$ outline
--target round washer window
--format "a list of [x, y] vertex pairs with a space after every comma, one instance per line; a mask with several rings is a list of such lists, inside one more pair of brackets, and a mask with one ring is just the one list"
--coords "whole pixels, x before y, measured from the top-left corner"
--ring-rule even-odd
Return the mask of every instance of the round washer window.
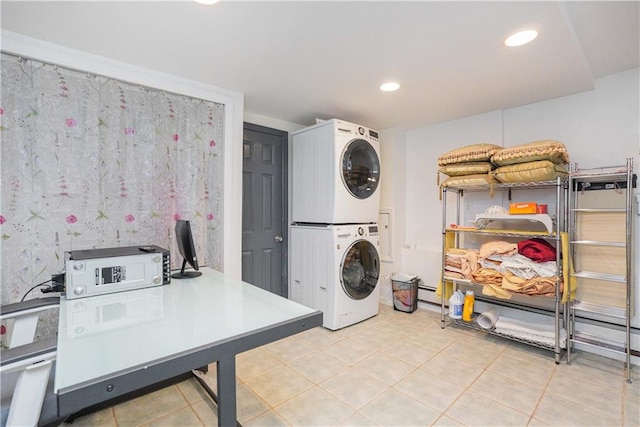
[[370, 295], [374, 290], [378, 281], [380, 269], [378, 252], [373, 244], [365, 240], [359, 240], [351, 245], [343, 258], [340, 269], [342, 286], [347, 295], [353, 299], [358, 300], [363, 299]]
[[379, 183], [380, 167], [378, 155], [372, 145], [368, 142], [362, 139], [355, 139], [348, 144], [342, 155], [342, 173], [343, 181], [349, 192], [355, 197], [359, 199], [366, 199], [374, 193]]

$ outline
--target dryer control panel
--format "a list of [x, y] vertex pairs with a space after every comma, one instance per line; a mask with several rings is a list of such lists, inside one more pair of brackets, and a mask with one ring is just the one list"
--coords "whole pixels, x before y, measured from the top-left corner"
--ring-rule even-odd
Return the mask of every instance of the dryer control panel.
[[357, 235], [359, 236], [363, 236], [378, 237], [379, 235], [378, 226], [376, 225], [364, 225], [357, 228]]

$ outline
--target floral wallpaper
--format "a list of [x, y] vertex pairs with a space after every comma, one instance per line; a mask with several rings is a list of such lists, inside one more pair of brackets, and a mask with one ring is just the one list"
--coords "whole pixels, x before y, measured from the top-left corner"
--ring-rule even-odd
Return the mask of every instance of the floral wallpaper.
[[[199, 263], [220, 269], [222, 265], [222, 230], [224, 105], [171, 93], [13, 56], [3, 53], [1, 57], [1, 93], [0, 104], [1, 172], [0, 226], [1, 294], [0, 303], [18, 302], [29, 288], [51, 278], [51, 274], [64, 271], [64, 252], [71, 250], [154, 244], [171, 250], [173, 267], [179, 267], [182, 261], [177, 250], [174, 233], [175, 219], [191, 219]], [[27, 299], [43, 295], [37, 290], [28, 295]]]

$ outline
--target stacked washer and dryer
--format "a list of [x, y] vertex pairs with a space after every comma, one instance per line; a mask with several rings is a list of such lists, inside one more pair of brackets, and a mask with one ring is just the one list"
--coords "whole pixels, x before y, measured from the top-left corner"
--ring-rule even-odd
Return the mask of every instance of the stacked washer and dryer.
[[289, 288], [289, 298], [324, 313], [323, 326], [333, 331], [378, 315], [380, 294], [379, 275], [380, 271], [378, 220], [380, 197], [379, 183], [380, 175], [379, 141], [377, 132], [355, 124], [333, 119], [293, 132], [292, 153], [292, 186], [291, 269]]

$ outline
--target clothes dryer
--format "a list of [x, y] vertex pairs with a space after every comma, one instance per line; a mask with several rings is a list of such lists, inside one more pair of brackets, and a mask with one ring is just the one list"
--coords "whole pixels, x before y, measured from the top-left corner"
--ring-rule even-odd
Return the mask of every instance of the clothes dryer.
[[323, 312], [323, 326], [333, 331], [370, 318], [378, 314], [379, 310], [380, 286], [379, 236], [377, 224], [353, 224], [349, 225], [313, 225], [291, 226], [291, 270], [289, 288], [289, 297], [293, 300]]
[[332, 119], [292, 133], [292, 221], [296, 223], [317, 223], [336, 224], [373, 223], [378, 221], [380, 198], [380, 172], [379, 137], [378, 132], [353, 123]]

